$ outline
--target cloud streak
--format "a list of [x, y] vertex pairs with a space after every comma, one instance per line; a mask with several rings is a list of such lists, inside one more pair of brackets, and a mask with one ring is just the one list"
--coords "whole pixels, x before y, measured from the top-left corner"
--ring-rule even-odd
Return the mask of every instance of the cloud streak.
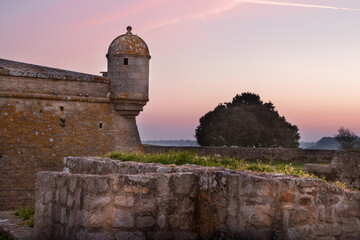
[[244, 3], [250, 3], [266, 5], [286, 6], [293, 7], [312, 8], [327, 9], [336, 10], [355, 11], [360, 11], [360, 9], [354, 8], [347, 8], [331, 6], [322, 5], [304, 4], [299, 3], [279, 2], [272, 1], [254, 0], [235, 0], [235, 2]]
[[190, 20], [203, 19], [205, 19], [212, 16], [218, 16], [224, 13], [225, 12], [229, 11], [234, 8], [237, 4], [236, 2], [231, 2], [231, 3], [222, 7], [210, 9], [209, 10], [204, 12], [187, 15], [182, 17], [165, 20], [151, 25], [144, 29], [145, 30], [161, 27], [172, 24], [174, 24]]

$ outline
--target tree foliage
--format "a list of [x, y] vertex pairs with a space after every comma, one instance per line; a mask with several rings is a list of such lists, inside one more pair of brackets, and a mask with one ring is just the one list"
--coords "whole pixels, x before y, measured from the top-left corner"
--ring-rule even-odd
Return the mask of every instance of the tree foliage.
[[340, 127], [336, 136], [335, 134], [335, 138], [340, 144], [342, 149], [350, 150], [354, 148], [356, 144], [357, 136], [353, 132], [348, 129], [343, 128], [345, 127]]
[[280, 116], [271, 102], [264, 103], [257, 94], [247, 92], [240, 95], [236, 95], [231, 102], [220, 104], [212, 111], [210, 111], [200, 118], [200, 124], [196, 130], [196, 136], [198, 143], [202, 146], [223, 146], [256, 147], [298, 147], [298, 143], [300, 136], [298, 132], [298, 127], [287, 122], [285, 118]]

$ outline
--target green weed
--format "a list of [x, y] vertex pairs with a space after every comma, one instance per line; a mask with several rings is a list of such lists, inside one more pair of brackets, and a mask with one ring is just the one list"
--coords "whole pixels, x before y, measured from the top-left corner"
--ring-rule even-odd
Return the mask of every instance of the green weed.
[[[178, 166], [188, 164], [190, 164], [208, 167], [222, 167], [234, 170], [245, 170], [257, 172], [278, 173], [289, 175], [297, 175], [301, 177], [309, 177], [319, 179], [318, 177], [311, 173], [304, 172], [304, 167], [305, 163], [295, 163], [295, 164], [284, 162], [263, 162], [259, 160], [254, 161], [254, 160], [247, 161], [234, 158], [217, 155], [201, 156], [197, 155], [194, 151], [185, 151], [179, 152], [171, 151], [168, 153], [144, 154], [145, 153], [132, 153], [114, 152], [108, 155], [109, 158], [124, 161], [131, 161], [149, 163], [159, 163], [167, 165], [174, 164]], [[335, 184], [339, 186], [344, 183], [339, 183]], [[327, 182], [324, 178], [320, 180]], [[342, 185], [343, 189], [347, 185]]]
[[9, 236], [2, 232], [0, 232], [0, 240], [10, 240], [13, 239], [9, 237]]
[[16, 211], [15, 211], [14, 215], [24, 220], [24, 224], [30, 227], [34, 227], [34, 218], [35, 208], [33, 207], [29, 207], [31, 208], [25, 208], [19, 209]]

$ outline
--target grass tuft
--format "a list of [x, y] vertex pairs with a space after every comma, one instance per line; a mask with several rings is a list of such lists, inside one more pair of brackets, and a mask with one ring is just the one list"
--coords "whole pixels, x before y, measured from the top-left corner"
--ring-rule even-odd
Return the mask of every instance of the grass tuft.
[[25, 208], [19, 209], [15, 211], [14, 215], [24, 220], [24, 224], [30, 227], [34, 227], [34, 218], [35, 208], [33, 207], [29, 207], [31, 208]]
[[220, 155], [199, 156], [193, 151], [185, 151], [179, 152], [171, 151], [168, 153], [157, 153], [153, 154], [137, 153], [132, 153], [114, 152], [108, 155], [109, 158], [124, 161], [131, 161], [149, 163], [159, 163], [167, 165], [172, 164], [178, 165], [191, 164], [208, 167], [222, 167], [234, 170], [247, 170], [257, 172], [280, 173], [288, 175], [298, 175], [302, 177], [310, 177], [317, 178], [315, 175], [304, 172], [304, 164], [294, 166], [291, 164], [284, 164], [284, 162], [271, 162], [265, 163], [259, 160], [253, 161], [248, 161], [236, 159], [236, 158], [220, 156]]
[[11, 238], [7, 235], [4, 233], [0, 231], [0, 240], [12, 240], [12, 238]]
[[[224, 157], [219, 155], [199, 156], [193, 151], [186, 151], [178, 152], [172, 151], [168, 153], [157, 153], [153, 154], [137, 153], [132, 153], [114, 152], [106, 156], [116, 160], [125, 161], [129, 161], [149, 163], [159, 163], [167, 165], [172, 164], [179, 165], [190, 164], [208, 167], [222, 167], [234, 170], [245, 170], [257, 172], [278, 173], [288, 175], [297, 175], [301, 177], [309, 177], [319, 179], [318, 177], [311, 173], [304, 172], [304, 163], [297, 163], [294, 165], [291, 163], [288, 164], [283, 162], [269, 162], [265, 163], [259, 160], [247, 161], [229, 157]], [[344, 189], [349, 189], [347, 185], [344, 183], [338, 181], [330, 184], [333, 184]], [[324, 178], [320, 180], [327, 182]]]

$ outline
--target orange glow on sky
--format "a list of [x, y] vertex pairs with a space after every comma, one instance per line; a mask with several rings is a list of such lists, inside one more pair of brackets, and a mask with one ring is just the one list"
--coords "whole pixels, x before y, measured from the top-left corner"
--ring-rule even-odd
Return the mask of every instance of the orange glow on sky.
[[110, 42], [117, 36], [125, 32], [126, 26], [131, 25], [134, 33], [142, 37], [148, 44], [152, 58], [150, 62], [150, 101], [137, 119], [141, 136], [143, 140], [162, 139], [193, 139], [199, 118], [218, 104], [229, 101], [237, 94], [248, 91], [258, 93], [264, 101], [272, 101], [280, 114], [285, 116], [287, 120], [299, 127], [302, 141], [316, 141], [325, 136], [333, 136], [339, 127], [345, 126], [360, 136], [360, 69], [360, 34], [358, 30], [360, 1], [356, 0], [276, 0], [268, 1], [246, 0], [126, 0], [122, 1], [68, 0], [35, 0], [31, 1], [1, 1], [0, 6], [0, 26], [2, 30], [0, 37], [0, 58], [95, 74], [105, 70], [107, 65], [105, 55]]

